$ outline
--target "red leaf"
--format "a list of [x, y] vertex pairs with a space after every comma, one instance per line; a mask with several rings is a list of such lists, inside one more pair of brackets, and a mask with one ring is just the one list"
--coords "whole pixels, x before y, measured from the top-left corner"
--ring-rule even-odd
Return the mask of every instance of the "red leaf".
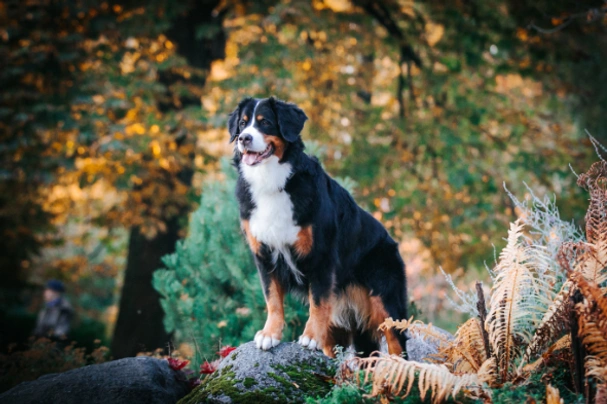
[[223, 358], [227, 357], [230, 353], [237, 349], [237, 348], [229, 346], [224, 346], [216, 353], [219, 355]]
[[214, 363], [210, 363], [207, 361], [205, 361], [200, 367], [200, 374], [210, 374], [216, 371], [216, 366]]
[[183, 360], [176, 358], [168, 358], [169, 367], [174, 370], [177, 371], [182, 369], [186, 366], [188, 365], [189, 361], [187, 360]]

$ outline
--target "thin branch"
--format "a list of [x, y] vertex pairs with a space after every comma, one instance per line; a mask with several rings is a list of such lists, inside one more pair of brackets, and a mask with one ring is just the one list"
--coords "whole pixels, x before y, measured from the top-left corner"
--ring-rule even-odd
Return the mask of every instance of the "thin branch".
[[410, 101], [414, 102], [415, 100], [415, 96], [413, 84], [412, 75], [412, 69], [411, 60], [407, 61], [407, 79], [409, 90], [409, 95]]
[[478, 316], [480, 321], [484, 347], [485, 347], [486, 357], [488, 358], [492, 356], [491, 346], [489, 342], [489, 338], [488, 333], [485, 326], [487, 315], [486, 303], [482, 287], [482, 283], [477, 281], [476, 283], [476, 287], [478, 299], [477, 304]]
[[606, 161], [605, 160], [602, 156], [600, 151], [607, 152], [607, 148], [604, 146], [593, 136], [590, 133], [586, 128], [585, 131], [591, 142], [599, 159], [602, 161]]
[[[584, 359], [586, 356], [585, 348], [579, 335], [577, 314], [576, 310], [571, 310], [570, 315], [570, 328], [572, 351], [573, 351], [575, 372], [574, 373], [574, 386], [577, 393], [584, 393]], [[577, 289], [570, 298], [572, 302], [573, 307], [578, 303], [580, 303], [583, 299], [581, 292]]]
[[528, 25], [528, 29], [533, 29], [543, 34], [550, 34], [555, 33], [562, 30], [571, 24], [574, 20], [579, 19], [585, 19], [586, 23], [588, 24], [602, 19], [605, 14], [607, 14], [607, 8], [593, 8], [583, 12], [572, 14], [564, 19], [564, 22], [556, 26], [557, 27], [547, 29], [539, 27], [532, 22]]
[[411, 69], [410, 62], [413, 61], [417, 67], [421, 68], [422, 64], [421, 58], [414, 51], [411, 45], [408, 43], [404, 33], [392, 16], [390, 11], [384, 3], [370, 0], [360, 0], [353, 2], [365, 10], [370, 15], [376, 19], [388, 32], [390, 36], [396, 40], [399, 48], [399, 73], [397, 91], [397, 98], [399, 105], [399, 114], [400, 118], [404, 118], [406, 114], [404, 99], [402, 94], [405, 88], [405, 78], [403, 72], [403, 63], [408, 65], [409, 86], [411, 92], [410, 96], [414, 97], [411, 78]]
[[403, 97], [403, 93], [405, 85], [405, 81], [402, 69], [403, 63], [402, 55], [399, 64], [399, 73], [398, 78], [397, 93], [396, 95], [399, 106], [399, 117], [403, 120], [405, 117], [405, 102]]

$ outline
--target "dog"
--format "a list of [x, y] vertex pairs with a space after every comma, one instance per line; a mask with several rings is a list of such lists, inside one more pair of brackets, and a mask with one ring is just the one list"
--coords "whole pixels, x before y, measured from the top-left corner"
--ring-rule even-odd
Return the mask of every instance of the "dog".
[[[263, 99], [245, 98], [228, 117], [228, 128], [231, 143], [235, 142], [233, 162], [238, 171], [236, 194], [239, 204], [241, 226], [253, 256], [262, 284], [267, 307], [267, 320], [263, 329], [256, 334], [254, 339], [258, 348], [267, 350], [279, 344], [285, 323], [283, 302], [285, 294], [290, 292], [305, 296], [309, 303], [309, 318], [298, 342], [306, 348], [322, 350], [326, 356], [334, 357], [334, 346], [352, 346], [365, 356], [378, 349], [382, 335], [377, 328], [387, 317], [407, 319], [407, 292], [405, 266], [398, 250], [398, 245], [375, 218], [357, 205], [352, 196], [325, 172], [317, 159], [306, 154], [300, 134], [307, 119], [306, 114], [297, 106], [272, 97]], [[390, 330], [385, 333], [389, 354], [406, 354], [406, 335]]]

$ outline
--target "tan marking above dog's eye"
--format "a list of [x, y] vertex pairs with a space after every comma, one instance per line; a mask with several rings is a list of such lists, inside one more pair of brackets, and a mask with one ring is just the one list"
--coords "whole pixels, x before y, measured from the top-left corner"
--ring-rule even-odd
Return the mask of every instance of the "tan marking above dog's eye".
[[242, 118], [242, 120], [247, 121], [249, 120], [249, 117], [246, 115], [245, 114]]
[[255, 118], [259, 121], [260, 121], [264, 119], [264, 116], [263, 115], [259, 115]]

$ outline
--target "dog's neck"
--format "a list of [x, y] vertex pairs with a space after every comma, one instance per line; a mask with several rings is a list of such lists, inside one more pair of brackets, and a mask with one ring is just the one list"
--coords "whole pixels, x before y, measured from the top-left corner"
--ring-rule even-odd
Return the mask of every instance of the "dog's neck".
[[264, 195], [280, 192], [284, 189], [286, 183], [293, 173], [293, 166], [288, 162], [280, 163], [278, 157], [272, 155], [260, 164], [255, 166], [251, 166], [241, 163], [241, 172], [244, 178], [249, 184], [254, 197]]

